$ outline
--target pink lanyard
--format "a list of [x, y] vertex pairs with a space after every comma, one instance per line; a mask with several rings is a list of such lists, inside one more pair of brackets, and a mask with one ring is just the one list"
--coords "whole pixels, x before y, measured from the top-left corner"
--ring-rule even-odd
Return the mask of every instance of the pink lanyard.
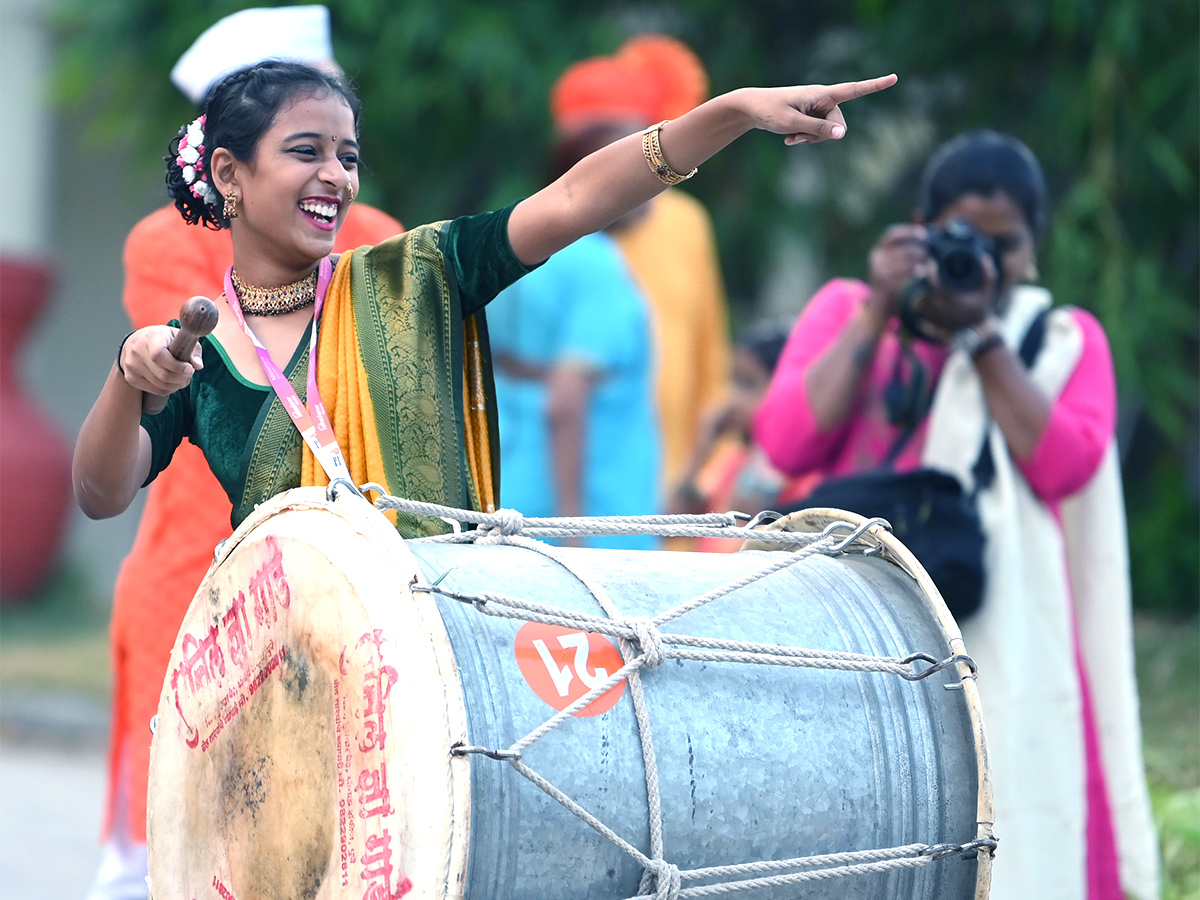
[[244, 319], [232, 280], [232, 266], [225, 275], [225, 297], [236, 319], [254, 345], [262, 366], [272, 386], [288, 414], [331, 481], [342, 479], [354, 483], [332, 428], [316, 383], [317, 347], [317, 328], [332, 273], [332, 264], [327, 257], [320, 261], [313, 322], [311, 326], [307, 380], [308, 406], [302, 403], [291, 384], [271, 358], [269, 353], [253, 333]]

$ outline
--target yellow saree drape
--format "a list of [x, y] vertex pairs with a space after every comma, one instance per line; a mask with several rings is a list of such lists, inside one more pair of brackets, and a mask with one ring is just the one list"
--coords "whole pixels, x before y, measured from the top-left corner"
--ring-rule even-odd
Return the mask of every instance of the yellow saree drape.
[[[466, 505], [487, 511], [495, 510], [497, 490], [486, 344], [476, 317], [455, 323], [457, 305], [446, 290], [430, 291], [429, 266], [442, 265], [436, 229], [427, 226], [381, 245], [342, 254], [326, 295], [317, 346], [317, 384], [355, 484], [376, 483], [393, 495], [453, 506]], [[389, 517], [406, 536], [441, 531], [445, 523], [389, 512]], [[329, 479], [307, 446], [302, 449], [300, 485], [325, 486]], [[428, 303], [429, 294], [440, 294], [440, 304]]]
[[[354, 481], [358, 486], [372, 481], [392, 491], [383, 461], [370, 392], [367, 386], [367, 373], [359, 352], [351, 298], [351, 253], [345, 253], [339, 260], [327, 292], [317, 348], [318, 367], [317, 386], [329, 413], [333, 429]], [[301, 486], [327, 486], [330, 479], [306, 444], [302, 451]]]

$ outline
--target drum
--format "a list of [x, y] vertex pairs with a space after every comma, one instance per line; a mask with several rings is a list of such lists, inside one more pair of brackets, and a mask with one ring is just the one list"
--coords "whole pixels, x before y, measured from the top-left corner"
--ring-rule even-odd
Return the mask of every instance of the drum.
[[[163, 687], [152, 747], [148, 823], [150, 886], [154, 900], [294, 898], [552, 900], [711, 896], [735, 890], [748, 898], [983, 898], [987, 895], [992, 847], [990, 789], [974, 678], [955, 624], [916, 561], [886, 533], [874, 528], [842, 553], [747, 550], [724, 555], [402, 540], [381, 513], [354, 493], [297, 488], [263, 505], [222, 546], [183, 623]], [[821, 529], [833, 513], [802, 513], [800, 526]]]

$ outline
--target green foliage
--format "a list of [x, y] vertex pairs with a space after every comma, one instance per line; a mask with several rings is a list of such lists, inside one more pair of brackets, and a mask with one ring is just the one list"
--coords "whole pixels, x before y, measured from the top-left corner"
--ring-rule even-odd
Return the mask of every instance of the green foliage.
[[1131, 466], [1137, 467], [1126, 476], [1127, 514], [1130, 523], [1129, 538], [1132, 570], [1138, 606], [1143, 609], [1181, 612], [1195, 609], [1197, 585], [1200, 581], [1200, 557], [1197, 553], [1196, 497], [1173, 453], [1158, 440], [1143, 453], [1138, 450], [1135, 437], [1135, 451], [1130, 457]]
[[1135, 653], [1146, 770], [1151, 784], [1167, 793], [1200, 787], [1200, 618], [1196, 614], [1186, 617], [1158, 612], [1138, 612], [1134, 618]]
[[1200, 900], [1200, 788], [1174, 791], [1154, 788], [1151, 797], [1158, 830], [1163, 872], [1163, 900]]
[[1200, 900], [1200, 619], [1194, 612], [1187, 618], [1159, 613], [1138, 613], [1133, 621], [1145, 764], [1159, 840], [1163, 875], [1163, 900]]
[[[1200, 591], [1194, 559], [1200, 536], [1196, 491], [1198, 249], [1198, 8], [1192, 0], [1012, 0], [1005, 2], [769, 0], [746, 4], [701, 0], [583, 4], [547, 0], [404, 0], [341, 0], [331, 5], [338, 59], [358, 83], [364, 102], [365, 197], [411, 224], [502, 205], [540, 187], [549, 135], [546, 98], [556, 76], [576, 58], [610, 51], [632, 31], [658, 29], [679, 35], [704, 57], [716, 93], [743, 85], [838, 81], [897, 71], [899, 87], [846, 108], [850, 131], [845, 141], [788, 152], [770, 135], [749, 135], [706, 165], [689, 186], [713, 212], [736, 319], [750, 315], [779, 245], [798, 240], [818, 252], [819, 276], [864, 273], [866, 250], [887, 223], [910, 216], [916, 172], [935, 144], [966, 128], [986, 126], [1014, 133], [1029, 143], [1046, 168], [1056, 212], [1040, 252], [1044, 282], [1059, 300], [1095, 311], [1109, 333], [1121, 388], [1125, 432], [1153, 434], [1137, 468], [1125, 467], [1133, 533], [1171, 534], [1176, 551], [1135, 555], [1135, 596], [1159, 601], [1170, 583], [1176, 608], [1194, 608]], [[61, 33], [60, 99], [92, 115], [93, 136], [118, 136], [147, 149], [137, 177], [159, 178], [161, 148], [193, 111], [167, 81], [171, 65], [202, 29], [246, 3], [217, 0], [56, 0]]]

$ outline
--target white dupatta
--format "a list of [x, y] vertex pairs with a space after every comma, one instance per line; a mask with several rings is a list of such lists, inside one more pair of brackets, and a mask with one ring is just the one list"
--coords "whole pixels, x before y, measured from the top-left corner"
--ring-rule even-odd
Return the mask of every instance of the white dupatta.
[[[1087, 668], [1119, 854], [1122, 888], [1136, 900], [1157, 900], [1159, 893], [1158, 850], [1144, 774], [1134, 668], [1125, 516], [1114, 442], [1089, 484], [1062, 504], [1062, 528], [1048, 508], [1035, 496], [1009, 456], [1002, 433], [990, 419], [975, 368], [965, 354], [957, 351], [947, 360], [934, 397], [922, 462], [955, 474], [968, 487], [974, 483], [971, 472], [986, 432], [996, 470], [992, 484], [977, 496], [986, 542], [987, 583], [982, 608], [961, 626], [967, 650], [979, 666], [978, 682], [995, 787], [996, 834], [1000, 841], [993, 870], [991, 900], [1083, 900], [1087, 897], [1086, 842], [1086, 762], [1075, 646], [1077, 636]], [[1029, 375], [1048, 398], [1057, 398], [1079, 361], [1083, 347], [1082, 332], [1067, 310], [1055, 310], [1047, 316], [1045, 341]], [[1016, 349], [1034, 318], [1051, 304], [1049, 293], [1039, 287], [1016, 288], [1001, 324], [1007, 345]]]

